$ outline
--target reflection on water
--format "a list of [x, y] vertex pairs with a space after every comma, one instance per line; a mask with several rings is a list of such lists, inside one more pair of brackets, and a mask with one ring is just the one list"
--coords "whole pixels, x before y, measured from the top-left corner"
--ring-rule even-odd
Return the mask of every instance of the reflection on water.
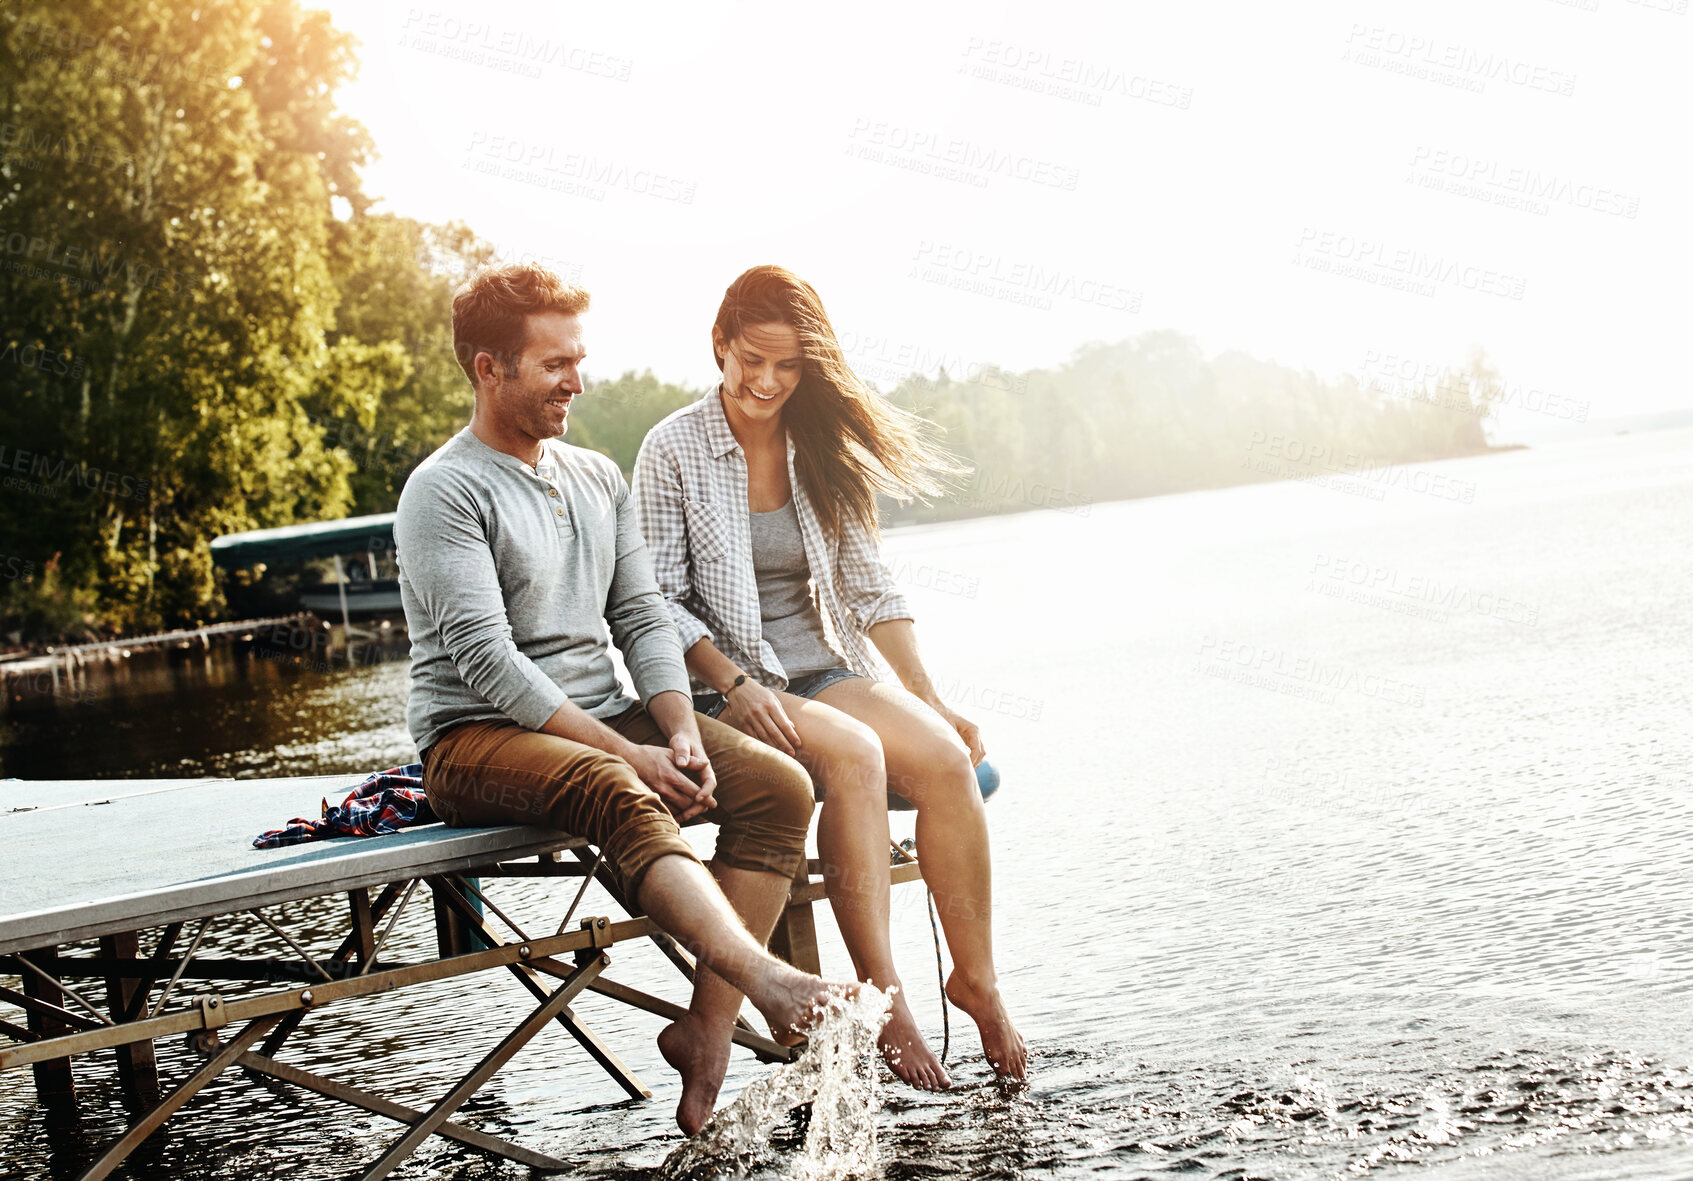
[[[979, 723], [1006, 783], [991, 805], [1001, 985], [1033, 1048], [1032, 1087], [1016, 1097], [996, 1091], [967, 1020], [953, 1013], [952, 1093], [920, 1095], [883, 1076], [879, 1139], [886, 1178], [1063, 1176], [1281, 1178], [1419, 1173], [1446, 1178], [1686, 1177], [1693, 1172], [1693, 814], [1686, 785], [1693, 744], [1688, 722], [1685, 522], [1693, 518], [1693, 437], [1658, 433], [1437, 464], [1476, 486], [1468, 506], [1394, 487], [1378, 502], [1315, 485], [1268, 486], [894, 532], [889, 538], [937, 678]], [[7, 775], [348, 772], [351, 777], [413, 756], [403, 732], [403, 664], [323, 676], [252, 671], [207, 688], [7, 735]], [[585, 1177], [646, 1178], [674, 1148], [675, 1083], [652, 1043], [662, 1022], [591, 995], [576, 1007], [656, 1092], [651, 1102], [629, 1103], [557, 1028], [536, 1039], [467, 1110], [465, 1121], [571, 1160]], [[316, 1097], [229, 1076], [185, 1111], [131, 1171], [144, 1178], [343, 1178], [380, 1153], [395, 1126]], [[283, 1058], [419, 1106], [437, 1097], [529, 1007], [515, 983], [435, 984], [405, 1006], [374, 998], [302, 1026]], [[0, 1077], [0, 1175], [65, 1176], [125, 1125], [108, 1056], [82, 1072], [91, 1107], [80, 1139], [48, 1137], [25, 1071]], [[922, 892], [895, 890], [895, 944], [919, 1020], [939, 1047], [941, 1024]], [[521, 1178], [528, 1172], [437, 1139], [402, 1174], [422, 1178]], [[498, 882], [500, 905], [526, 926], [558, 922], [570, 887]], [[652, 948], [614, 949], [611, 976], [679, 999], [679, 977]], [[338, 906], [302, 905], [315, 950], [333, 944]], [[426, 907], [413, 907], [394, 955], [414, 954], [433, 938]], [[819, 915], [826, 970], [850, 970], [825, 911]], [[724, 1098], [770, 1070], [737, 1053]], [[190, 1068], [180, 1043], [160, 1044], [167, 1077]], [[235, 921], [212, 940], [227, 950], [256, 941]], [[614, 913], [596, 889], [582, 912]]]
[[78, 694], [45, 692], [25, 697], [9, 711], [0, 743], [0, 776], [25, 779], [233, 776], [258, 777], [340, 772], [412, 761], [416, 756], [401, 717], [408, 682], [404, 640], [398, 636], [385, 653], [375, 648], [361, 650], [360, 663], [288, 660], [284, 655], [217, 646], [204, 653], [137, 652], [112, 679], [96, 673]]

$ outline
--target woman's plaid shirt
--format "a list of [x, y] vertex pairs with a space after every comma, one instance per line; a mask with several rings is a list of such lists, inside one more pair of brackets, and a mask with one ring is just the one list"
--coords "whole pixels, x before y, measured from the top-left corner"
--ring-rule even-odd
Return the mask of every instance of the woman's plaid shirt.
[[[773, 689], [785, 689], [789, 678], [762, 633], [761, 613], [751, 550], [746, 461], [715, 392], [666, 417], [646, 435], [637, 458], [632, 481], [642, 530], [653, 558], [657, 581], [678, 627], [684, 651], [705, 637], [755, 679]], [[876, 622], [913, 616], [881, 558], [876, 539], [857, 522], [844, 522], [840, 537], [827, 537], [794, 469], [794, 443], [787, 439], [790, 484], [827, 638], [847, 659], [852, 670], [873, 679], [889, 679], [891, 673], [865, 635]], [[695, 677], [695, 692], [713, 691]]]

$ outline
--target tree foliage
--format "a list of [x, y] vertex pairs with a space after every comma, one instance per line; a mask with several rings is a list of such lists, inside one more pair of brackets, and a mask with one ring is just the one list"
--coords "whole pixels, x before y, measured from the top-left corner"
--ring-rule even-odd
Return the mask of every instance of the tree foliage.
[[1479, 452], [1487, 448], [1483, 425], [1489, 396], [1501, 387], [1497, 375], [1478, 351], [1466, 367], [1442, 373], [1439, 386], [1361, 382], [1353, 376], [1332, 380], [1232, 351], [1208, 359], [1192, 337], [1163, 330], [1116, 343], [1087, 345], [1062, 366], [1017, 374], [988, 371], [965, 381], [917, 376], [903, 381], [888, 396], [942, 426], [947, 445], [975, 468], [963, 487], [942, 503], [896, 509], [897, 519], [926, 519], [1045, 508], [1073, 510], [1090, 503], [1271, 479], [1329, 475]]
[[358, 177], [372, 150], [365, 129], [335, 111], [335, 91], [356, 69], [350, 38], [292, 0], [231, 0], [207, 6], [139, 0], [67, 7], [35, 0], [0, 9], [0, 228], [5, 248], [0, 276], [0, 443], [7, 486], [0, 497], [0, 536], [8, 554], [55, 576], [9, 580], [0, 603], [7, 629], [66, 617], [64, 602], [75, 601], [70, 633], [97, 625], [131, 632], [211, 617], [222, 603], [207, 544], [220, 533], [342, 516], [364, 505], [391, 505], [410, 456], [443, 439], [469, 402], [462, 380], [416, 358], [451, 357], [445, 306], [452, 278], [487, 253], [464, 227], [432, 227], [372, 213]]

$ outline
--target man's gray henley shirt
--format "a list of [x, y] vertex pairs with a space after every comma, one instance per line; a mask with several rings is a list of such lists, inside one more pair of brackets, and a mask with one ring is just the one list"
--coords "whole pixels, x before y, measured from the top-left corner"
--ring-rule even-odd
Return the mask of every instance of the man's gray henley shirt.
[[420, 753], [457, 723], [504, 717], [538, 731], [567, 697], [598, 720], [614, 717], [634, 704], [620, 686], [607, 644], [607, 625], [643, 703], [664, 691], [690, 692], [680, 640], [658, 586], [628, 486], [609, 457], [549, 439], [535, 468], [484, 443], [466, 427], [425, 460], [410, 476], [400, 497], [394, 527], [400, 587], [412, 645], [407, 727]]

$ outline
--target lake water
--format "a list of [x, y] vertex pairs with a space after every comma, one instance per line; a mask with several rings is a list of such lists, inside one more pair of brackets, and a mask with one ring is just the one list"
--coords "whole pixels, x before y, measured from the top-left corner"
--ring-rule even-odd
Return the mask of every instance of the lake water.
[[[1693, 1174], [1693, 731], [1690, 708], [1693, 433], [1675, 432], [1595, 440], [1331, 482], [1285, 483], [894, 531], [887, 554], [910, 593], [933, 674], [981, 725], [1006, 784], [991, 804], [1001, 982], [1033, 1048], [1032, 1088], [1011, 1098], [993, 1089], [967, 1020], [952, 1020], [952, 1093], [921, 1095], [885, 1080], [879, 1118], [885, 1177], [1687, 1177]], [[324, 675], [285, 672], [17, 725], [1, 751], [7, 776], [362, 772], [413, 757], [402, 727], [403, 664]], [[556, 1027], [533, 1042], [469, 1108], [465, 1120], [577, 1162], [584, 1177], [644, 1177], [678, 1143], [670, 1117], [677, 1089], [651, 1041], [661, 1023], [592, 996], [578, 1007], [657, 1093], [631, 1105]], [[146, 1178], [345, 1178], [392, 1138], [394, 1125], [309, 1096], [259, 1088], [231, 1074], [196, 1100], [131, 1172]], [[510, 1025], [530, 1003], [517, 986], [439, 985], [436, 1006], [359, 1008], [368, 1039], [302, 1026], [285, 1058], [425, 1106], [498, 1036], [465, 1016], [473, 1000]], [[125, 1123], [107, 1061], [80, 1068], [93, 1103], [83, 1142], [50, 1143], [25, 1071], [0, 1078], [0, 1174], [64, 1177]], [[941, 1042], [933, 950], [921, 890], [896, 889], [896, 948], [919, 1018]], [[435, 1139], [398, 1176], [515, 1179], [527, 1170]], [[515, 882], [496, 895], [520, 921], [556, 922], [569, 891]], [[680, 997], [675, 975], [654, 951], [614, 951], [615, 974]], [[737, 1054], [724, 1097], [767, 1068]], [[847, 958], [824, 920], [825, 967], [844, 974]], [[401, 931], [419, 949], [432, 937], [425, 907]], [[326, 943], [334, 909], [297, 911]], [[160, 1043], [167, 1077], [188, 1066], [181, 1045]], [[590, 893], [586, 913], [614, 913]]]

